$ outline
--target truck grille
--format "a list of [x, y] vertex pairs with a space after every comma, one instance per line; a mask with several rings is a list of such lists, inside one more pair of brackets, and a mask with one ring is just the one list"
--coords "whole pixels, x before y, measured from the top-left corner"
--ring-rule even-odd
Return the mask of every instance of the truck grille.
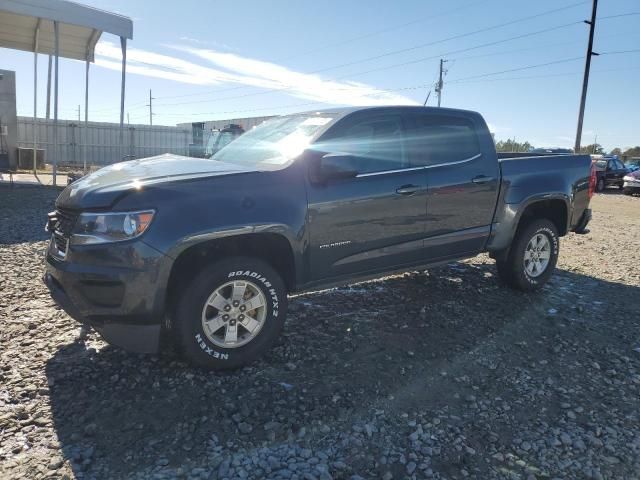
[[55, 230], [63, 234], [64, 236], [69, 237], [72, 232], [79, 215], [77, 212], [71, 210], [65, 209], [56, 209], [55, 214], [56, 221]]
[[77, 212], [71, 210], [58, 208], [56, 211], [49, 214], [49, 228], [52, 233], [52, 239], [55, 243], [56, 251], [62, 257], [66, 256], [68, 245], [68, 241], [72, 233], [79, 215]]

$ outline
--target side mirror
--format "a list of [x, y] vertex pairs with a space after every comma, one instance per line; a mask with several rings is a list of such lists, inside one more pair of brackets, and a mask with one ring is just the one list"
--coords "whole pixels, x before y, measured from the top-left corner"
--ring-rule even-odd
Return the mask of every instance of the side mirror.
[[350, 166], [351, 160], [354, 158], [350, 155], [341, 153], [329, 153], [322, 156], [318, 161], [311, 179], [317, 183], [324, 183], [330, 180], [345, 179], [357, 177], [358, 172]]

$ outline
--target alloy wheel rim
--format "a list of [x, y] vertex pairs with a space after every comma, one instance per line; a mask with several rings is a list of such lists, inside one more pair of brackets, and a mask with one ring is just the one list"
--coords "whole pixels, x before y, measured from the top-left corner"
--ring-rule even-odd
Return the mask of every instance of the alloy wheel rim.
[[525, 250], [524, 259], [524, 267], [526, 272], [529, 276], [534, 278], [539, 276], [546, 271], [550, 261], [551, 253], [551, 244], [549, 239], [544, 233], [537, 233], [529, 241]]
[[224, 348], [235, 348], [245, 345], [256, 337], [264, 325], [267, 311], [267, 298], [257, 285], [249, 281], [243, 280], [234, 280], [216, 288], [208, 298], [203, 308], [201, 320], [203, 330], [206, 336], [214, 345]]

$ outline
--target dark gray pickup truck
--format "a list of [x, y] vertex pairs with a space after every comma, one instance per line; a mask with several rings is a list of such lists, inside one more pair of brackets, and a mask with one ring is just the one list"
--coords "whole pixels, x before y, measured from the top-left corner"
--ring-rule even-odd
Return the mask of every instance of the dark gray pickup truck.
[[479, 113], [442, 108], [404, 107], [372, 107], [318, 111], [274, 118], [251, 130], [207, 160], [168, 155], [110, 165], [68, 186], [60, 195], [46, 225], [51, 235], [44, 279], [57, 303], [75, 319], [93, 327], [109, 342], [137, 352], [155, 352], [169, 340], [194, 364], [210, 368], [233, 368], [254, 360], [274, 343], [285, 321], [288, 294], [354, 282], [392, 272], [423, 268], [488, 252], [496, 260], [498, 273], [506, 284], [528, 292], [541, 287], [551, 276], [558, 257], [560, 236], [583, 230], [592, 216], [588, 206], [595, 184], [589, 155], [535, 156], [499, 159], [487, 126]]

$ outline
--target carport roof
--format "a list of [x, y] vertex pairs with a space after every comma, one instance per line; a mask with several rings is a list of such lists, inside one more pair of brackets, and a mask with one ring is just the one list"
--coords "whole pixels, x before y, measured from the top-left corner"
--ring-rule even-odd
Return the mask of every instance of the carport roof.
[[103, 31], [123, 38], [132, 39], [133, 24], [130, 18], [100, 10], [95, 8], [64, 0], [0, 0], [0, 47], [35, 52], [35, 33], [39, 22], [40, 32], [37, 53], [54, 54], [54, 31], [53, 22], [57, 20], [59, 27], [59, 56], [73, 59], [94, 61], [94, 48]]

